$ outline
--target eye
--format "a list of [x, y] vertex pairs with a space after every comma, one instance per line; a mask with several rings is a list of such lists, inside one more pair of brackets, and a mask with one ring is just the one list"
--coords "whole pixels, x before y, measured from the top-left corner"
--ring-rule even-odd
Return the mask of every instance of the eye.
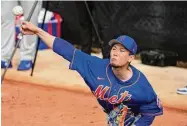
[[112, 50], [116, 50], [116, 47], [113, 47]]
[[120, 49], [120, 52], [126, 52], [126, 50], [124, 49]]

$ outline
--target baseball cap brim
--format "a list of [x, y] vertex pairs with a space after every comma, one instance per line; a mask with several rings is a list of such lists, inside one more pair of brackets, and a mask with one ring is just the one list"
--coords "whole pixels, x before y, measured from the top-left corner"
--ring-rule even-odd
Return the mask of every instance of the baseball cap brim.
[[109, 45], [112, 46], [115, 44], [122, 44], [124, 46], [123, 44], [115, 39], [113, 39], [109, 41]]
[[126, 49], [132, 53], [126, 46], [125, 48], [125, 45], [119, 41], [115, 39], [113, 39], [109, 41], [109, 46], [111, 46], [111, 47], [115, 44], [120, 44]]

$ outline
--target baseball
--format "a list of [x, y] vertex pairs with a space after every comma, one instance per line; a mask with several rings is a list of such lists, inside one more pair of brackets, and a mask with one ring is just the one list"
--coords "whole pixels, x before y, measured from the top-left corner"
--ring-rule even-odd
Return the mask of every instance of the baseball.
[[13, 14], [16, 15], [23, 15], [23, 8], [20, 6], [15, 6], [12, 10]]

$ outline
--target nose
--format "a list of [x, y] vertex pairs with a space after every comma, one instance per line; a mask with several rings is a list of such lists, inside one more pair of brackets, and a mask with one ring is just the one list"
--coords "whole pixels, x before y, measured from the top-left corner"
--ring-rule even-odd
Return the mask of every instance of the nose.
[[115, 53], [112, 55], [116, 56], [119, 54]]
[[118, 56], [119, 55], [119, 51], [116, 50], [113, 52], [113, 56]]

